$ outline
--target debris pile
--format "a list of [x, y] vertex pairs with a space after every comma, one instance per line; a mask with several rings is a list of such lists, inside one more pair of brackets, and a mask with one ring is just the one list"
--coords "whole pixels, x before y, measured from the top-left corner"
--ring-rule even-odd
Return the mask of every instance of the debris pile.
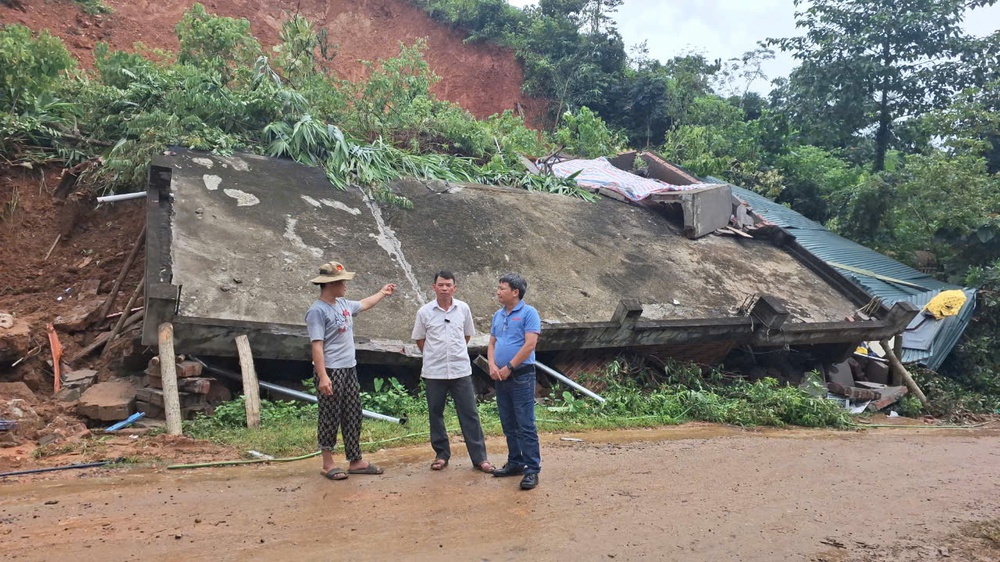
[[845, 407], [853, 411], [876, 411], [881, 410], [897, 402], [908, 393], [907, 387], [900, 384], [892, 384], [892, 375], [889, 360], [879, 355], [868, 345], [862, 345], [848, 360], [834, 364], [825, 364], [822, 369], [831, 398], [845, 400]]
[[[203, 365], [196, 361], [186, 359], [182, 356], [178, 356], [175, 365], [179, 401], [182, 419], [191, 419], [200, 413], [210, 414], [216, 405], [231, 399], [232, 395], [228, 388], [215, 378], [203, 376]], [[153, 357], [149, 362], [145, 375], [148, 386], [139, 390], [136, 394], [136, 408], [147, 416], [158, 419], [165, 419], [163, 384], [159, 357]]]

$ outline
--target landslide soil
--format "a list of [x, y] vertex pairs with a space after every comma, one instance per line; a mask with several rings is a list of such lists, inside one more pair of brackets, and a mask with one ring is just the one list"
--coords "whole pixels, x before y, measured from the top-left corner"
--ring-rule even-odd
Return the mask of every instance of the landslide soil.
[[[73, 404], [58, 404], [49, 400], [54, 385], [45, 325], [82, 307], [96, 308], [107, 296], [145, 221], [144, 202], [134, 201], [100, 206], [90, 197], [72, 197], [64, 202], [51, 196], [59, 181], [59, 170], [0, 166], [0, 312], [12, 313], [31, 334], [0, 342], [25, 359], [12, 369], [9, 361], [0, 364], [0, 382], [25, 382], [38, 398], [32, 405], [46, 423], [62, 414], [73, 415]], [[397, 56], [400, 42], [409, 44], [426, 37], [428, 63], [441, 80], [433, 88], [440, 98], [455, 102], [479, 118], [508, 109], [523, 111], [531, 123], [544, 113], [544, 103], [521, 96], [522, 68], [509, 50], [486, 44], [465, 44], [463, 33], [435, 22], [405, 0], [307, 0], [266, 2], [259, 0], [212, 0], [203, 3], [211, 13], [250, 20], [251, 30], [268, 52], [277, 42], [281, 24], [290, 13], [300, 13], [326, 31], [337, 53], [328, 66], [336, 77], [361, 80], [367, 72], [361, 61]], [[167, 2], [105, 0], [111, 14], [87, 15], [73, 0], [20, 0], [0, 3], [0, 24], [23, 24], [36, 31], [44, 29], [61, 38], [84, 69], [94, 66], [93, 49], [97, 42], [107, 42], [113, 49], [177, 51], [178, 43], [174, 28], [194, 0]], [[140, 358], [146, 350], [133, 348], [134, 337], [121, 338], [103, 359], [97, 353], [69, 367], [97, 369], [101, 381], [122, 374], [122, 359], [127, 355]], [[25, 451], [32, 443], [16, 448], [0, 448], [0, 470], [21, 469], [60, 463], [60, 458], [37, 459]], [[65, 330], [56, 323], [65, 358], [89, 344], [105, 325], [92, 324], [85, 330]], [[141, 276], [145, 252], [141, 252], [116, 298], [112, 311], [120, 311]], [[0, 327], [0, 339], [11, 336]]]
[[[373, 61], [398, 55], [400, 42], [410, 45], [422, 37], [427, 40], [426, 58], [433, 72], [442, 79], [432, 89], [439, 98], [457, 103], [477, 117], [482, 118], [505, 110], [522, 111], [530, 123], [540, 123], [545, 111], [544, 102], [522, 96], [523, 72], [511, 50], [484, 43], [466, 44], [464, 33], [434, 21], [421, 9], [404, 0], [208, 0], [202, 2], [208, 12], [221, 16], [246, 19], [267, 53], [278, 43], [282, 23], [289, 14], [299, 13], [328, 33], [330, 44], [336, 47], [336, 56], [328, 66], [340, 77], [355, 80], [363, 78], [367, 72], [361, 61]], [[148, 50], [157, 49], [175, 52], [179, 46], [175, 28], [181, 17], [196, 1], [103, 0], [113, 13], [88, 16], [73, 0], [18, 0], [19, 9], [0, 2], [0, 24], [20, 23], [34, 30], [44, 29], [61, 38], [85, 68], [93, 67], [93, 47], [99, 42], [107, 43], [115, 50], [135, 51], [138, 42]]]
[[[235, 459], [241, 452], [183, 438], [129, 435], [72, 442], [63, 453], [36, 458], [34, 442], [0, 450], [0, 472], [123, 456], [139, 462], [138, 467], [69, 471], [6, 479], [0, 483], [0, 558], [24, 560], [241, 559], [254, 558], [322, 560], [355, 554], [359, 559], [467, 559], [860, 560], [1000, 560], [997, 545], [977, 532], [1000, 515], [1000, 429], [961, 431], [921, 429], [878, 430], [859, 433], [790, 430], [753, 433], [696, 424], [665, 430], [582, 434], [583, 442], [562, 442], [557, 434], [543, 436], [545, 465], [540, 488], [529, 493], [516, 490], [517, 479], [495, 479], [473, 471], [458, 442], [451, 467], [441, 472], [428, 472], [429, 447], [381, 451], [369, 457], [389, 469], [383, 477], [352, 476], [346, 483], [321, 479], [316, 459], [278, 465], [166, 472], [164, 463]], [[0, 311], [11, 312], [32, 327], [27, 348], [39, 352], [15, 368], [0, 370], [0, 381], [26, 381], [36, 393], [44, 418], [67, 412], [67, 407], [45, 403], [53, 385], [44, 325], [74, 307], [87, 284], [98, 286], [98, 298], [105, 298], [145, 220], [141, 201], [98, 206], [90, 199], [52, 200], [59, 171], [0, 168]], [[462, 34], [435, 23], [403, 0], [269, 2], [222, 0], [204, 3], [215, 14], [249, 18], [253, 32], [266, 47], [275, 44], [284, 12], [297, 10], [326, 28], [339, 49], [332, 68], [343, 77], [360, 78], [364, 69], [356, 60], [390, 57], [398, 52], [397, 42], [429, 37], [429, 64], [442, 78], [435, 91], [480, 117], [520, 105], [530, 114], [539, 104], [520, 96], [521, 70], [509, 52], [495, 47], [464, 44]], [[88, 17], [68, 0], [22, 0], [23, 11], [0, 3], [0, 21], [48, 30], [63, 39], [85, 67], [93, 63], [91, 50], [98, 40], [129, 51], [137, 40], [152, 48], [177, 49], [173, 27], [192, 2], [107, 1], [114, 14]], [[96, 367], [104, 379], [117, 374], [122, 349], [104, 360], [94, 357], [74, 367]], [[59, 333], [68, 355], [87, 344], [96, 332]], [[113, 310], [119, 310], [142, 274], [138, 266], [129, 275]], [[490, 439], [494, 461], [503, 459], [504, 443]]]
[[[748, 432], [698, 423], [669, 429], [578, 434], [582, 442], [561, 441], [562, 435], [544, 435], [542, 483], [531, 493], [517, 490], [518, 478], [494, 478], [472, 470], [461, 443], [453, 443], [452, 465], [437, 473], [427, 469], [433, 453], [428, 446], [381, 451], [367, 456], [387, 469], [382, 477], [355, 475], [340, 483], [322, 479], [317, 458], [283, 464], [173, 471], [146, 469], [85, 471], [0, 484], [0, 557], [11, 560], [253, 559], [466, 560], [813, 560], [817, 561], [1000, 560], [996, 539], [980, 532], [1000, 515], [1000, 430], [889, 429], [855, 433], [795, 430]], [[487, 443], [495, 461], [504, 458], [504, 442], [494, 438]]]

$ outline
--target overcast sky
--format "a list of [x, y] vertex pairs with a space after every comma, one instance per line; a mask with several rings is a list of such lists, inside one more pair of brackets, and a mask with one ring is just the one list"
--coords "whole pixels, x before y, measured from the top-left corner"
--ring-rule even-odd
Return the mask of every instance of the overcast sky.
[[[757, 42], [769, 38], [789, 37], [803, 34], [795, 28], [794, 14], [795, 8], [792, 0], [625, 0], [616, 15], [619, 30], [629, 48], [646, 40], [651, 58], [663, 60], [691, 52], [703, 54], [710, 60], [735, 58], [757, 47]], [[979, 36], [988, 35], [1000, 28], [1000, 4], [970, 12], [966, 19], [966, 27], [969, 32]], [[794, 65], [793, 58], [780, 52], [763, 68], [769, 79], [787, 75]], [[531, 0], [508, 0], [510, 4], [520, 7], [536, 3]], [[753, 84], [753, 90], [765, 92], [770, 89], [766, 83]]]

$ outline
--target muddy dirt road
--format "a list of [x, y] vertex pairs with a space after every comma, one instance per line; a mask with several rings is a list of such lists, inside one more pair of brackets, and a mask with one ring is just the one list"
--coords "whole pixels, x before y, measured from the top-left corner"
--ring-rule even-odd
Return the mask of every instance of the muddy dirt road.
[[[995, 559], [999, 552], [976, 544], [962, 551], [953, 538], [964, 524], [1000, 518], [1000, 430], [887, 429], [856, 433], [794, 430], [753, 433], [707, 425], [688, 425], [677, 428], [575, 435], [585, 442], [561, 441], [561, 435], [543, 435], [543, 470], [538, 490], [518, 491], [516, 478], [495, 478], [473, 471], [459, 442], [451, 466], [440, 472], [427, 471], [430, 447], [396, 449], [368, 455], [388, 470], [383, 477], [355, 475], [339, 483], [321, 478], [318, 458], [280, 465], [175, 471], [125, 470], [95, 475], [59, 473], [60, 478], [0, 484], [0, 558], [22, 560], [243, 560], [434, 559], [467, 560], [880, 560]], [[496, 461], [502, 458], [503, 444], [495, 439], [488, 443]]]

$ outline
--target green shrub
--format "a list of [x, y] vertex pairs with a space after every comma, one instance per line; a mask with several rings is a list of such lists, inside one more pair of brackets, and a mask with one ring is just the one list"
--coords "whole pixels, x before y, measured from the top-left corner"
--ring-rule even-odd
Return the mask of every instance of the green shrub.
[[61, 75], [75, 66], [74, 61], [60, 39], [52, 36], [46, 31], [35, 34], [27, 27], [17, 24], [6, 26], [0, 25], [0, 112], [18, 113], [32, 106], [37, 98], [44, 92], [51, 92], [57, 88], [57, 83]]
[[588, 108], [584, 106], [577, 113], [567, 112], [563, 114], [563, 124], [555, 131], [555, 139], [556, 143], [564, 146], [567, 152], [586, 158], [593, 158], [617, 154], [626, 144], [627, 140], [617, 133], [612, 132], [601, 118]]
[[238, 71], [248, 72], [254, 60], [261, 56], [261, 48], [259, 43], [250, 32], [250, 22], [244, 18], [238, 19], [216, 16], [208, 13], [202, 4], [196, 2], [182, 17], [176, 27], [176, 31], [180, 44], [178, 60], [181, 64], [189, 64], [217, 74], [223, 84], [228, 83]]
[[[245, 399], [243, 395], [216, 407], [214, 412], [211, 416], [200, 415], [188, 424], [187, 430], [195, 436], [202, 436], [216, 431], [228, 429], [245, 429], [247, 424]], [[318, 406], [314, 404], [286, 401], [273, 401], [262, 399], [260, 413], [262, 426], [268, 426], [279, 425], [293, 421], [315, 420], [318, 414]]]
[[411, 394], [396, 378], [382, 379], [377, 377], [374, 381], [374, 392], [361, 392], [362, 404], [364, 408], [380, 414], [396, 417], [405, 418], [413, 414], [427, 412], [426, 399], [422, 392], [415, 395]]

